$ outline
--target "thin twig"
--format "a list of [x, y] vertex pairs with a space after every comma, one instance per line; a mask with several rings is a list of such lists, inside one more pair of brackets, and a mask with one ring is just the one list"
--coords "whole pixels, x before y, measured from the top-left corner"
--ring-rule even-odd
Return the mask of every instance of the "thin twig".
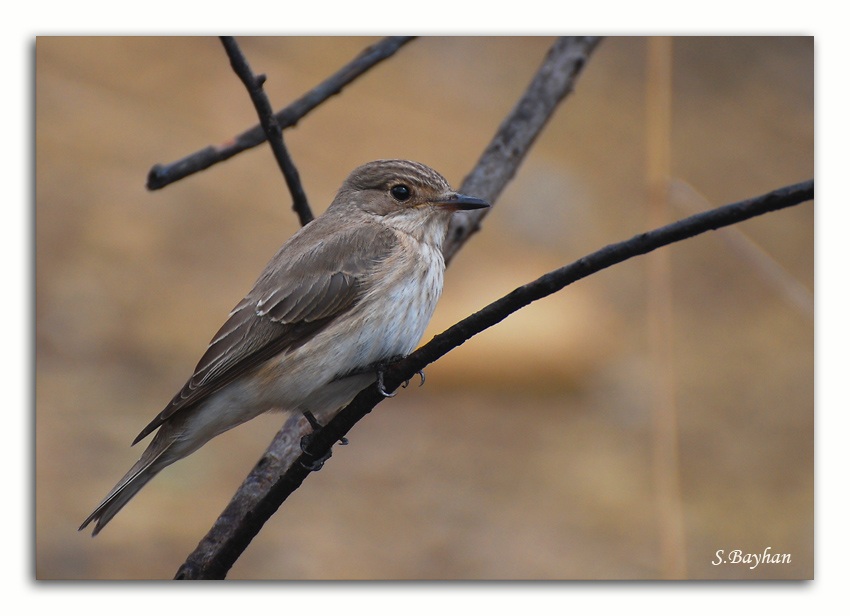
[[[465, 182], [462, 191], [488, 198], [491, 205], [512, 176], [560, 100], [570, 91], [587, 58], [600, 39], [578, 38], [557, 39], [541, 67], [512, 113], [504, 121]], [[210, 530], [178, 572], [177, 578], [190, 579], [199, 575], [208, 576], [211, 570], [221, 571], [222, 577], [226, 572], [219, 563], [231, 558], [225, 552], [235, 549], [234, 535], [244, 522], [254, 516], [257, 504], [264, 499], [270, 487], [301, 453], [300, 437], [310, 432], [309, 423], [294, 414], [275, 437], [258, 463], [245, 480]], [[467, 219], [460, 230], [450, 231], [447, 241], [450, 256], [467, 240], [480, 222], [476, 219]]]
[[[446, 330], [409, 356], [389, 366], [384, 374], [383, 384], [386, 391], [392, 392], [428, 365], [477, 334], [495, 325], [520, 309], [569, 285], [611, 266], [705, 232], [741, 222], [766, 213], [797, 205], [814, 198], [814, 180], [781, 188], [764, 195], [697, 214], [651, 231], [637, 235], [628, 240], [607, 246], [571, 264], [548, 273], [534, 281], [518, 288]], [[345, 436], [351, 428], [386, 397], [374, 385], [363, 390], [323, 428], [314, 433], [308, 447], [242, 519], [230, 535], [222, 538], [215, 557], [204, 562], [188, 559], [175, 576], [180, 579], [222, 579], [253, 538], [289, 495], [300, 486], [318, 460], [324, 459], [334, 444]]]
[[[282, 110], [274, 114], [282, 130], [294, 126], [302, 118], [319, 105], [339, 92], [358, 77], [382, 61], [390, 57], [416, 37], [388, 37], [363, 50], [357, 57], [324, 81]], [[170, 163], [154, 165], [149, 171], [146, 185], [149, 190], [156, 190], [227, 159], [241, 152], [261, 144], [267, 139], [261, 125], [257, 125], [219, 146], [210, 146]]]
[[257, 112], [261, 125], [283, 175], [293, 199], [293, 209], [299, 217], [300, 224], [304, 226], [314, 218], [301, 182], [299, 174], [290, 156], [283, 140], [282, 129], [274, 114], [271, 104], [263, 89], [266, 76], [254, 74], [239, 47], [234, 37], [222, 36], [220, 39], [227, 53], [234, 71], [246, 87]]

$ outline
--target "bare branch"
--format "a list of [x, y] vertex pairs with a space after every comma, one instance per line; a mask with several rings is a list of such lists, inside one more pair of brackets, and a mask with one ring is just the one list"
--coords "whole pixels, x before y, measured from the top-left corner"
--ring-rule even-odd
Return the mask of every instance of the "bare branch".
[[[514, 108], [502, 123], [496, 134], [482, 154], [474, 169], [465, 179], [460, 188], [462, 193], [475, 195], [494, 204], [504, 188], [514, 175], [528, 151], [559, 104], [573, 89], [577, 78], [601, 39], [597, 37], [564, 37], [556, 40], [539, 70]], [[443, 249], [447, 264], [472, 234], [478, 231], [482, 219], [490, 209], [459, 214], [454, 217]]]
[[[511, 314], [537, 300], [552, 294], [575, 282], [616, 264], [706, 232], [741, 222], [760, 215], [800, 204], [814, 198], [814, 180], [774, 190], [764, 195], [697, 214], [651, 231], [637, 235], [628, 240], [607, 246], [571, 264], [548, 273], [534, 281], [518, 288], [441, 333], [409, 356], [389, 366], [384, 375], [383, 385], [386, 391], [392, 392], [427, 366], [470, 338], [505, 319]], [[216, 552], [193, 553], [176, 574], [178, 579], [221, 579], [269, 518], [310, 473], [314, 463], [325, 458], [335, 443], [344, 437], [351, 428], [385, 398], [373, 385], [361, 392], [323, 428], [314, 433], [308, 448], [291, 462], [288, 469], [240, 519], [227, 516], [227, 533], [218, 535]], [[213, 530], [225, 530], [220, 518]], [[268, 466], [269, 460], [265, 455], [258, 465]], [[294, 426], [296, 421], [291, 418], [286, 424]]]
[[[274, 115], [282, 130], [294, 126], [303, 117], [322, 103], [339, 92], [358, 77], [382, 61], [390, 57], [416, 37], [388, 37], [362, 51], [355, 59], [310, 91], [288, 106]], [[154, 165], [149, 172], [146, 185], [149, 190], [160, 189], [174, 182], [211, 166], [264, 142], [266, 138], [261, 126], [257, 125], [232, 139], [218, 146], [209, 146], [172, 163]]]
[[281, 127], [275, 116], [270, 102], [263, 89], [263, 85], [266, 79], [266, 75], [255, 75], [241, 51], [234, 37], [221, 36], [220, 39], [227, 53], [234, 71], [246, 87], [257, 112], [262, 127], [293, 198], [293, 209], [299, 217], [300, 224], [304, 226], [314, 218], [296, 168], [284, 143]]

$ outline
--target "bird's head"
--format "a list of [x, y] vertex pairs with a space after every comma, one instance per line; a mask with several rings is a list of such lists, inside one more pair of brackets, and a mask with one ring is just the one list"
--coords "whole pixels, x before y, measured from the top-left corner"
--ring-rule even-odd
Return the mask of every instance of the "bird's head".
[[371, 217], [377, 217], [382, 223], [407, 232], [421, 240], [427, 240], [438, 235], [440, 244], [447, 229], [452, 213], [459, 210], [470, 210], [490, 207], [486, 201], [453, 191], [444, 177], [433, 169], [420, 163], [404, 160], [378, 160], [363, 165], [351, 172], [328, 211], [360, 211]]

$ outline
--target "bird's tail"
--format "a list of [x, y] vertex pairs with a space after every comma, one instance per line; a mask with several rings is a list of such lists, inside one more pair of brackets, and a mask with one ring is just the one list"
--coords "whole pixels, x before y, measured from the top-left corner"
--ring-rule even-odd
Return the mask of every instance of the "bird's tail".
[[160, 469], [149, 466], [142, 466], [137, 462], [125, 476], [110, 492], [107, 496], [85, 520], [78, 530], [82, 530], [92, 522], [96, 523], [91, 536], [97, 535], [100, 531], [120, 510]]
[[175, 452], [177, 441], [171, 431], [161, 429], [140, 458], [81, 525], [78, 530], [82, 530], [94, 521], [95, 525], [92, 536], [97, 535], [104, 526], [130, 501], [133, 496], [153, 478], [156, 474], [167, 466], [188, 454], [191, 451]]

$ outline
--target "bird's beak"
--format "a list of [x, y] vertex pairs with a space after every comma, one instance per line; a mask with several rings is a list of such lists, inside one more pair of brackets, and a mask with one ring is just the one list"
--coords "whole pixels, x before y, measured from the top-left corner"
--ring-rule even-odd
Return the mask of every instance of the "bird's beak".
[[450, 208], [456, 210], [472, 210], [490, 207], [489, 203], [481, 199], [474, 197], [458, 193], [451, 193], [433, 202], [434, 206]]

